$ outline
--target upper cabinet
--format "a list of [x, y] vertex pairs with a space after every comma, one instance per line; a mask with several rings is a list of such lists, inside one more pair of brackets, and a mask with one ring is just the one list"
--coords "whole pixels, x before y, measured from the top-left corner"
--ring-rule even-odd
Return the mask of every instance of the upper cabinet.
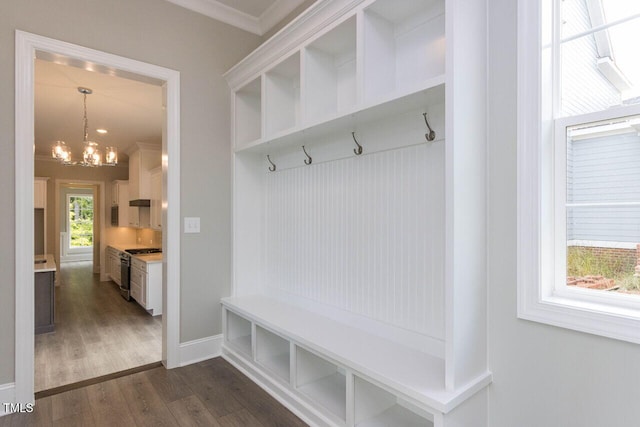
[[47, 196], [47, 182], [49, 178], [43, 177], [34, 177], [34, 208], [38, 209], [42, 209], [46, 208]]
[[159, 145], [146, 144], [138, 142], [130, 152], [129, 157], [129, 200], [147, 199], [151, 199], [151, 192], [150, 171], [155, 168], [161, 165], [161, 149]]

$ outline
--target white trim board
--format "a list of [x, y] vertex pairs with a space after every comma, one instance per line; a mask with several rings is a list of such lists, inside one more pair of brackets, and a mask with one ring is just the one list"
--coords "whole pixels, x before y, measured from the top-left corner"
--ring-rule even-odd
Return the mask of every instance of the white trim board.
[[220, 356], [222, 354], [223, 334], [217, 335], [194, 340], [180, 344], [180, 367], [189, 365]]
[[168, 206], [163, 212], [163, 243], [165, 259], [163, 269], [163, 340], [162, 359], [167, 369], [179, 366], [180, 293], [180, 72], [123, 57], [17, 30], [15, 42], [15, 234], [24, 237], [15, 241], [15, 296], [16, 300], [15, 339], [15, 397], [18, 402], [26, 403], [34, 401], [34, 309], [33, 240], [34, 116], [34, 58], [66, 60], [70, 65], [89, 64], [99, 69], [116, 70], [117, 75], [125, 75], [163, 86], [166, 102], [166, 125], [163, 140], [163, 206]]
[[0, 417], [9, 414], [5, 410], [4, 403], [16, 403], [15, 392], [15, 383], [9, 383], [0, 385]]

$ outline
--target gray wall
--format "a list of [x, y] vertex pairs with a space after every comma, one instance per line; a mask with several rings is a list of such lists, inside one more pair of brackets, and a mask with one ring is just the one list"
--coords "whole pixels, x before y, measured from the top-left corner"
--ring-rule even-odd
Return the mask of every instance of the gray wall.
[[181, 264], [181, 319], [180, 341], [184, 342], [221, 333], [220, 296], [230, 293], [230, 181], [229, 91], [222, 74], [257, 46], [262, 40], [258, 37], [161, 0], [31, 0], [17, 1], [1, 0], [0, 5], [0, 146], [0, 199], [4, 201], [0, 206], [0, 269], [5, 279], [0, 284], [0, 384], [12, 382], [14, 377], [14, 333], [15, 271], [14, 242], [15, 236], [14, 207], [14, 111], [15, 29], [22, 30], [177, 70], [181, 74], [181, 216], [201, 216], [201, 234], [182, 235]]
[[567, 427], [636, 426], [640, 417], [640, 407], [637, 402], [640, 385], [640, 346], [517, 319], [516, 312], [516, 34], [516, 0], [489, 0], [489, 105], [488, 200], [489, 204], [488, 235], [488, 300], [489, 366], [495, 378], [489, 393], [489, 426], [494, 427]]

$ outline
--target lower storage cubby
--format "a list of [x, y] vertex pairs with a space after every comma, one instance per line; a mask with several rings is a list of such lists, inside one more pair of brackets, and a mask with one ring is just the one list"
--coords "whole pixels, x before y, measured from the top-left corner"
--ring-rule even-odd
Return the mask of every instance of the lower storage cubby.
[[344, 370], [332, 363], [300, 347], [296, 347], [296, 376], [295, 387], [297, 391], [306, 396], [315, 404], [319, 405], [330, 412], [343, 422], [346, 420], [346, 376]]
[[259, 326], [256, 326], [256, 361], [261, 365], [272, 372], [281, 379], [288, 383], [290, 379], [290, 345], [289, 341]]
[[360, 427], [404, 426], [411, 427], [434, 427], [433, 420], [429, 417], [420, 415], [408, 408], [409, 405], [405, 404], [393, 394], [355, 375], [354, 382], [355, 397], [354, 402], [354, 416], [355, 426]]
[[226, 328], [226, 339], [229, 344], [239, 351], [250, 357], [252, 356], [252, 345], [251, 322], [248, 320], [230, 311], [227, 311], [226, 320], [227, 321]]
[[226, 320], [222, 356], [307, 423], [314, 426], [350, 427], [405, 426], [440, 427], [463, 426], [486, 427], [486, 386], [492, 381], [490, 372], [455, 390], [447, 390], [444, 383], [444, 363], [440, 358], [371, 334], [366, 331], [275, 299], [260, 295], [223, 298], [224, 315]]

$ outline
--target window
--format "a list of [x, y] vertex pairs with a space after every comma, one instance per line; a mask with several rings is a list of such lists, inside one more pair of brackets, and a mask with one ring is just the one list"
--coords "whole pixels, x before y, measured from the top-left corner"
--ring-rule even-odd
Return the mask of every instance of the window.
[[640, 343], [640, 278], [635, 276], [640, 242], [640, 62], [633, 46], [640, 38], [640, 3], [621, 0], [519, 0], [518, 29], [518, 315], [522, 318]]
[[68, 210], [67, 214], [68, 222], [68, 253], [75, 252], [82, 252], [91, 251], [93, 247], [93, 196], [89, 195], [75, 195], [71, 194], [67, 196], [67, 206]]

